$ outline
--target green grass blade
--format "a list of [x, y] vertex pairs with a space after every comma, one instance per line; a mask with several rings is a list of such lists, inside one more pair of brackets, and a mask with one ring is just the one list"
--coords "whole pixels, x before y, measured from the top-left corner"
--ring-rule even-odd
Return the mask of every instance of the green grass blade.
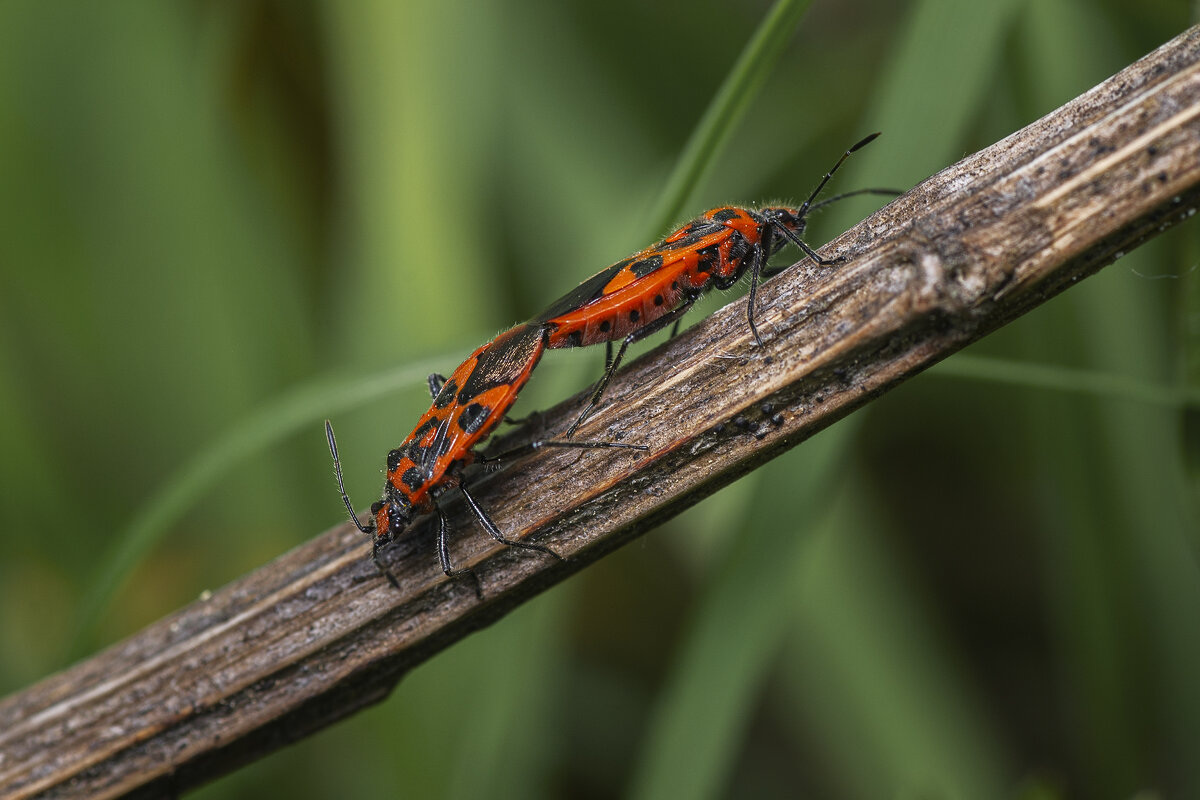
[[453, 359], [444, 355], [358, 379], [325, 379], [300, 385], [270, 401], [234, 425], [179, 468], [138, 510], [127, 527], [118, 533], [100, 560], [81, 602], [70, 654], [75, 658], [89, 651], [96, 625], [127, 578], [164, 537], [175, 522], [237, 464], [311, 425], [315, 437], [322, 419], [334, 412], [355, 408], [397, 390], [420, 382], [439, 365]]
[[[1003, 44], [1026, 0], [1001, 0], [976, 5], [956, 0], [925, 0], [913, 6], [890, 55], [881, 68], [879, 81], [864, 105], [862, 131], [881, 130], [885, 136], [850, 159], [839, 178], [842, 186], [906, 186], [914, 183], [962, 157], [964, 140], [992, 98], [993, 78], [1004, 71]], [[852, 224], [848, 209], [831, 209], [830, 214], [838, 231]]]
[[[464, 683], [476, 685], [478, 693], [469, 698], [471, 724], [457, 736], [454, 765], [451, 770], [446, 798], [514, 798], [536, 796], [546, 791], [539, 784], [555, 774], [555, 768], [567, 754], [561, 752], [566, 746], [557, 733], [561, 724], [556, 681], [566, 680], [570, 674], [564, 664], [568, 640], [566, 623], [575, 603], [575, 585], [561, 585], [514, 611], [502, 627], [494, 627], [479, 641], [471, 640], [471, 652], [457, 657], [465, 665]], [[478, 681], [478, 664], [487, 663], [490, 676], [503, 676], [503, 690], [487, 681]]]
[[1091, 395], [1101, 399], [1134, 401], [1141, 404], [1165, 408], [1200, 407], [1200, 388], [1176, 388], [1128, 376], [1070, 367], [1039, 364], [965, 354], [955, 356], [932, 367], [929, 374], [947, 377], [1053, 391]]
[[[718, 795], [740, 747], [745, 720], [773, 648], [784, 634], [772, 592], [786, 576], [767, 577], [795, 560], [778, 557], [779, 547], [799, 547], [793, 530], [772, 513], [748, 528], [726, 575], [713, 590], [700, 614], [649, 734], [630, 794], [638, 798]], [[975, 32], [962, 57], [971, 69], [953, 72], [960, 91], [934, 96], [938, 120], [955, 119], [956, 125], [941, 125], [947, 151], [985, 95], [987, 69], [994, 63], [1013, 3], [998, 3], [984, 24], [974, 19], [968, 27]], [[915, 14], [896, 61], [903, 72], [930, 77], [929, 43], [946, 37], [931, 29], [949, 13], [943, 3], [927, 2]], [[656, 218], [664, 229], [682, 208], [671, 203], [689, 180], [697, 181], [703, 167], [688, 171], [687, 158], [703, 161], [706, 143], [723, 141], [719, 133], [708, 134], [704, 125], [721, 121], [721, 111], [707, 115], [666, 189]], [[900, 78], [884, 87], [876, 106], [901, 123], [913, 85], [901, 92]], [[926, 142], [901, 135], [899, 145], [917, 154], [931, 155]], [[724, 93], [739, 80], [732, 74], [721, 93], [732, 115], [745, 108], [744, 102], [735, 106]], [[824, 493], [814, 490], [822, 481], [807, 483], [804, 495], [815, 508]], [[791, 481], [790, 492], [795, 492], [795, 477], [779, 467], [769, 473]], [[815, 511], [800, 502], [801, 513], [792, 518], [812, 518]], [[739, 633], [737, 647], [731, 647], [728, 636], [733, 629]], [[828, 457], [832, 459], [845, 448], [839, 440]], [[827, 474], [836, 470], [811, 470], [808, 474]], [[923, 77], [918, 89], [930, 91]], [[762, 542], [759, 537], [791, 540]], [[945, 70], [931, 74], [946, 80]], [[876, 158], [895, 158], [894, 151]], [[812, 453], [812, 442], [804, 450]]]
[[[707, 593], [652, 719], [629, 795], [637, 800], [683, 797], [696, 798], [720, 796], [744, 740], [744, 731], [762, 683], [791, 621], [787, 610], [797, 567], [810, 538], [803, 533], [816, 526], [840, 478], [860, 416], [834, 427], [778, 460], [763, 476], [742, 537], [735, 541], [721, 573]], [[777, 504], [768, 498], [790, 497], [788, 517], [803, 521], [799, 526], [779, 525]]]
[[[353, 406], [424, 377], [434, 360], [359, 382], [346, 381], [337, 386], [318, 384], [303, 386], [275, 400], [237, 425], [177, 471], [137, 514], [104, 555], [84, 596], [71, 653], [78, 655], [90, 639], [96, 623], [124, 581], [164, 535], [174, 521], [235, 464], [332, 411]], [[780, 0], [756, 33], [697, 127], [660, 199], [657, 229], [665, 228], [683, 206], [689, 194], [712, 163], [783, 50], [795, 24], [812, 0]]]
[[970, 670], [964, 670], [959, 642], [946, 636], [945, 619], [904, 564], [905, 547], [877, 493], [852, 475], [840, 485], [832, 512], [813, 534], [800, 575], [793, 574], [792, 636], [787, 638], [769, 713], [807, 751], [820, 755], [808, 762], [812, 796], [916, 798], [1006, 798], [1013, 764], [1000, 730], [993, 725], [987, 700]]
[[681, 217], [691, 194], [708, 172], [781, 56], [798, 23], [812, 0], [779, 0], [772, 8], [741, 54], [694, 130], [649, 217], [651, 236], [664, 231]]
[[[1194, 610], [1200, 602], [1200, 577], [1195, 558], [1197, 520], [1181, 458], [1182, 408], [1125, 402], [1072, 405], [1049, 417], [1038, 440], [1044, 455], [1035, 461], [1055, 485], [1054, 506], [1060, 510], [1060, 524], [1046, 539], [1052, 617], [1061, 660], [1073, 683], [1069, 711], [1088, 720], [1076, 744], [1083, 770], [1082, 793], [1130, 794], [1151, 784], [1171, 796], [1195, 796], [1200, 790], [1200, 770], [1194, 757], [1200, 738], [1200, 694], [1194, 676], [1200, 669], [1200, 639], [1195, 634]], [[1077, 337], [1084, 362], [1097, 371], [1171, 385], [1177, 374], [1175, 331], [1167, 324], [1172, 286], [1139, 276], [1186, 272], [1172, 232], [1122, 258], [1121, 269], [1108, 269], [1063, 298], [1071, 317], [1030, 334], [1032, 353], [1049, 338]], [[1033, 108], [1052, 106], [1076, 94], [1104, 74], [1120, 68], [1125, 60], [1116, 53], [1122, 32], [1084, 2], [1031, 5], [1025, 52], [1029, 73], [1040, 77], [1030, 87]]]

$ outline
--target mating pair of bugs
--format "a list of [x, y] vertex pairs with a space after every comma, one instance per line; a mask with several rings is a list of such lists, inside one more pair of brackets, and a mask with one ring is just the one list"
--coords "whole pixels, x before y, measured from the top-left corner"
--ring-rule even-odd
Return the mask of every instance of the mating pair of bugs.
[[[437, 500], [443, 492], [457, 485], [478, 523], [499, 543], [562, 557], [544, 545], [505, 537], [471, 493], [461, 473], [468, 464], [495, 462], [543, 447], [646, 450], [646, 446], [613, 442], [572, 440], [575, 431], [593, 411], [630, 345], [677, 322], [703, 293], [713, 288], [728, 289], [750, 270], [747, 320], [756, 343], [763, 343], [755, 323], [756, 293], [761, 280], [780, 270], [767, 267], [769, 257], [790, 242], [820, 265], [838, 264], [843, 259], [826, 259], [801, 239], [810, 213], [821, 206], [858, 194], [897, 194], [891, 190], [865, 189], [813, 202], [846, 159], [880, 134], [873, 133], [846, 150], [800, 207], [712, 208], [657, 243], [601, 271], [562, 297], [534, 318], [503, 333], [473, 352], [448, 378], [435, 374], [428, 377], [433, 403], [404, 442], [388, 453], [382, 498], [371, 506], [372, 521], [364, 525], [357, 517], [345, 491], [340, 461], [331, 423], [325, 425], [341, 497], [355, 526], [373, 539], [372, 557], [382, 574], [398, 588], [398, 580], [380, 559], [380, 548], [400, 535], [417, 515], [436, 511], [439, 516], [437, 547], [442, 570], [449, 576], [470, 573], [470, 568], [453, 569], [448, 552], [448, 520]], [[474, 450], [505, 417], [546, 349], [581, 347], [603, 342], [609, 345], [608, 365], [581, 414], [561, 438], [536, 441], [499, 456], [481, 457]], [[612, 343], [622, 342], [613, 357]]]

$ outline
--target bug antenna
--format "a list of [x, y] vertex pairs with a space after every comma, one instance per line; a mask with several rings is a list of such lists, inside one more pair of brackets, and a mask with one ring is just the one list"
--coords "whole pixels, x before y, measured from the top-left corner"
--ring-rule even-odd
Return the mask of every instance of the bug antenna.
[[881, 132], [875, 132], [864, 138], [846, 150], [832, 168], [823, 177], [817, 186], [798, 211], [797, 217], [801, 219], [805, 218], [813, 202], [823, 189], [831, 178], [851, 154], [865, 146], [879, 136]]
[[866, 188], [864, 189], [854, 190], [829, 197], [813, 204], [808, 209], [809, 213], [813, 212], [826, 206], [847, 198], [863, 195], [881, 195], [893, 197], [897, 197], [905, 193], [903, 190], [888, 188]]
[[373, 526], [365, 526], [360, 522], [346, 493], [337, 445], [331, 423], [327, 418], [325, 425], [328, 445], [333, 459], [336, 477], [340, 494], [350, 518], [359, 531], [368, 535], [374, 535]]

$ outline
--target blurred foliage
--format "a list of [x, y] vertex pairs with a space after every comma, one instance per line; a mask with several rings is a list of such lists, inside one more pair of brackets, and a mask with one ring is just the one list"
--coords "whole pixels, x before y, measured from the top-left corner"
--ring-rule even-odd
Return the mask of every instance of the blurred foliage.
[[[0, 5], [0, 481], [0, 694], [61, 668], [102, 556], [127, 544], [169, 477], [191, 464], [213, 484], [197, 503], [176, 503], [169, 536], [121, 579], [114, 603], [97, 608], [97, 642], [112, 642], [341, 520], [319, 418], [335, 411], [350, 493], [362, 505], [377, 492], [382, 458], [428, 403], [419, 376], [434, 355], [447, 371], [471, 348], [661, 232], [648, 224], [682, 147], [762, 18], [768, 3], [330, 2], [63, 3], [10, 0]], [[1085, 386], [1079, 371], [1173, 390], [1200, 384], [1200, 230], [1193, 220], [969, 350], [970, 356], [1061, 368], [1066, 390], [1014, 384], [1007, 369], [956, 380], [953, 362], [901, 387], [862, 412], [419, 668], [380, 706], [204, 788], [200, 796], [775, 797], [921, 797], [1200, 796], [1200, 594], [1196, 412]], [[886, 135], [849, 162], [836, 188], [911, 184], [1038, 118], [1183, 30], [1195, 6], [1182, 0], [817, 1], [685, 210], [804, 196], [839, 151], [873, 129]], [[539, 408], [582, 388], [602, 365], [599, 351], [549, 354], [520, 407]], [[863, 197], [815, 220], [810, 241], [822, 242], [875, 206]], [[312, 386], [347, 387], [307, 424], [293, 401]], [[233, 457], [208, 473], [192, 459], [214, 448]]]

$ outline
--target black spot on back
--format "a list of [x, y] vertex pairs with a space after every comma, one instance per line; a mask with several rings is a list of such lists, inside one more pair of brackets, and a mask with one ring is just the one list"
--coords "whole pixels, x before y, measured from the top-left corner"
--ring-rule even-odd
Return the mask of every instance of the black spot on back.
[[710, 273], [714, 271], [719, 263], [720, 259], [720, 254], [718, 246], [711, 246], [702, 249], [697, 252], [698, 260], [695, 270], [698, 273]]
[[673, 251], [685, 249], [693, 246], [704, 238], [725, 230], [725, 226], [705, 219], [701, 219], [693, 222], [681, 230], [685, 235], [673, 241], [663, 241], [656, 249], [667, 251]]
[[630, 264], [628, 268], [632, 272], [639, 278], [654, 272], [662, 268], [663, 262], [663, 256], [658, 254]]
[[413, 458], [428, 477], [432, 476], [438, 458], [447, 453], [451, 445], [451, 441], [448, 436], [451, 421], [447, 418], [439, 421], [437, 432], [431, 445], [422, 452], [419, 458]]
[[405, 471], [401, 479], [404, 484], [414, 491], [420, 489], [424, 482], [424, 472], [418, 467], [414, 466]]
[[477, 403], [473, 403], [464, 408], [459, 416], [457, 423], [465, 433], [472, 434], [479, 430], [488, 418], [492, 409]]
[[439, 409], [443, 409], [452, 402], [459, 388], [455, 380], [452, 378], [444, 383], [441, 389], [433, 401], [433, 406]]

